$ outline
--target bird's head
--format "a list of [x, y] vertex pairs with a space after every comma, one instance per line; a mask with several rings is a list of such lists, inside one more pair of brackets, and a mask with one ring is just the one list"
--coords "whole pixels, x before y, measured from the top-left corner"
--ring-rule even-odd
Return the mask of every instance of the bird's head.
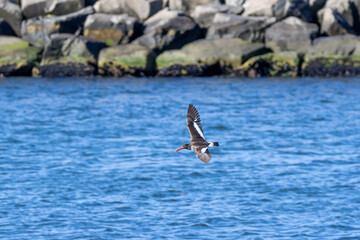
[[189, 149], [191, 149], [189, 145], [190, 144], [185, 144], [180, 148], [175, 151], [176, 152], [177, 152], [183, 149], [191, 150]]

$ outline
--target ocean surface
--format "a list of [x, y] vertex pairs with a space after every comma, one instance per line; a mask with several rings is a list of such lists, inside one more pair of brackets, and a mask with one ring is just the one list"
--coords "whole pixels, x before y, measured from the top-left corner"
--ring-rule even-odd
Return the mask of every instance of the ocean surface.
[[[104, 79], [100, 78], [52, 79], [9, 78], [0, 80], [0, 239], [112, 239], [311, 239], [360, 239], [360, 79], [231, 79], [227, 78], [131, 79]], [[192, 151], [173, 152], [190, 140], [186, 124], [186, 114], [189, 103], [195, 104], [200, 114], [206, 139], [220, 142], [220, 147], [211, 149], [212, 159], [208, 165], [201, 162]]]

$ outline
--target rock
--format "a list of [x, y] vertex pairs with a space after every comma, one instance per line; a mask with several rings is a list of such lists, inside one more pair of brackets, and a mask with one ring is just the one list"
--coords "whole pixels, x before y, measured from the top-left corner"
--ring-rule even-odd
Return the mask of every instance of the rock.
[[243, 63], [253, 57], [267, 53], [268, 51], [262, 43], [252, 43], [237, 39], [225, 39], [199, 40], [189, 44], [178, 50], [168, 51], [163, 53], [157, 57], [156, 61], [158, 68], [160, 71], [175, 65], [189, 66], [190, 65], [197, 65], [201, 66], [204, 72], [204, 75], [210, 75], [223, 73], [228, 71], [228, 69], [237, 69], [242, 66]]
[[43, 47], [48, 40], [50, 39], [50, 35], [54, 33], [74, 33], [77, 31], [81, 30], [88, 15], [94, 13], [93, 7], [87, 7], [77, 12], [70, 14], [62, 16], [54, 17], [41, 17], [23, 21], [21, 30], [23, 39], [27, 41], [36, 46]]
[[160, 77], [175, 77], [188, 76], [192, 76], [196, 77], [203, 76], [205, 75], [204, 70], [202, 67], [197, 64], [182, 65], [180, 64], [175, 64], [168, 67], [164, 68], [158, 72], [157, 76]]
[[337, 35], [351, 33], [356, 33], [354, 32], [360, 33], [360, 26], [359, 22], [360, 22], [359, 16], [360, 6], [360, 1], [358, 0], [351, 1], [347, 0], [328, 0], [325, 5], [325, 7], [321, 9], [318, 13], [318, 20], [321, 26], [321, 33], [331, 36], [332, 35]]
[[247, 0], [242, 6], [244, 7], [244, 11], [243, 15], [246, 16], [264, 16], [273, 17], [273, 7], [277, 2], [279, 0]]
[[309, 50], [306, 55], [306, 59], [310, 59], [320, 57], [335, 56], [348, 56], [352, 55], [356, 56], [360, 56], [360, 38], [354, 35], [346, 34], [347, 35], [342, 35], [318, 38], [314, 40], [313, 44]]
[[360, 77], [360, 60], [359, 56], [350, 56], [346, 57], [333, 55], [333, 56], [324, 57], [312, 58], [306, 60], [303, 65], [302, 76], [307, 77]]
[[46, 45], [42, 57], [40, 65], [34, 68], [32, 73], [34, 77], [55, 77], [78, 76], [90, 76], [96, 74], [96, 68], [97, 60], [100, 50], [106, 46], [104, 43], [92, 41], [83, 37], [79, 37], [69, 34], [55, 34], [51, 36], [51, 40]]
[[300, 73], [300, 65], [301, 61], [296, 52], [282, 52], [278, 53], [270, 53], [259, 56], [254, 57], [249, 60], [242, 65], [239, 69], [234, 72], [234, 75], [238, 76], [253, 77], [297, 77]]
[[309, 6], [308, 0], [278, 0], [272, 7], [273, 13], [275, 17], [279, 20], [283, 19], [290, 16], [294, 16], [299, 18], [307, 22], [312, 22], [312, 18], [310, 4]]
[[181, 11], [183, 11], [189, 14], [191, 14], [196, 7], [197, 6], [201, 5], [218, 4], [222, 4], [222, 1], [220, 0], [169, 0], [169, 6], [170, 10]]
[[130, 44], [120, 45], [103, 49], [100, 53], [98, 63], [98, 68], [99, 74], [107, 76], [112, 76], [119, 77], [127, 75], [140, 76], [145, 76], [154, 74], [156, 70], [155, 59], [155, 54], [150, 50], [145, 47], [140, 45]]
[[295, 16], [303, 19], [307, 21], [311, 22], [312, 18], [311, 17], [310, 6], [306, 0], [248, 0], [243, 4], [244, 10], [243, 16], [262, 16], [275, 17], [279, 20], [285, 18], [289, 16]]
[[227, 5], [234, 6], [242, 6], [245, 2], [245, 0], [225, 0], [225, 4]]
[[99, 41], [103, 42], [110, 46], [129, 43], [139, 36], [141, 35], [141, 25], [136, 19], [125, 14], [120, 15], [98, 14], [89, 15], [85, 21], [84, 30], [84, 36]]
[[214, 18], [217, 13], [232, 13], [238, 15], [239, 15], [243, 12], [243, 8], [240, 6], [220, 5], [214, 4], [210, 4], [212, 5], [201, 5], [196, 7], [192, 15], [192, 16], [199, 25], [204, 28], [209, 28], [212, 24]]
[[331, 36], [344, 34], [351, 33], [355, 33], [354, 29], [349, 25], [344, 17], [336, 11], [330, 8], [324, 8], [318, 12], [318, 16], [321, 27], [320, 32], [321, 34]]
[[143, 21], [147, 19], [155, 14], [161, 10], [163, 6], [163, 4], [162, 0], [136, 0], [138, 1], [130, 0], [126, 0], [126, 4], [128, 8], [134, 12], [141, 21]]
[[21, 8], [22, 12], [26, 19], [29, 19], [40, 16], [45, 16], [46, 12], [45, 13], [46, 3], [48, 1], [44, 0], [21, 0]]
[[231, 14], [222, 14], [220, 13], [215, 15], [212, 25], [209, 29], [206, 37], [207, 39], [228, 38], [240, 38], [247, 41], [256, 42], [264, 42], [265, 36], [265, 30], [267, 27], [275, 22], [275, 18], [263, 17], [257, 17], [239, 16]]
[[94, 8], [96, 12], [96, 13], [115, 14], [123, 14], [127, 13], [128, 14], [132, 14], [128, 8], [126, 2], [126, 0], [99, 0], [94, 4]]
[[187, 16], [180, 12], [174, 11], [169, 11], [168, 9], [164, 9], [152, 17], [147, 20], [144, 24], [145, 26], [144, 35], [135, 40], [133, 44], [137, 44], [145, 46], [158, 52], [171, 49], [178, 49], [186, 44], [191, 42], [199, 38], [201, 33], [200, 29], [193, 19]]
[[49, 78], [60, 77], [75, 77], [94, 76], [96, 73], [96, 68], [93, 66], [88, 64], [78, 63], [74, 63], [70, 62], [68, 63], [56, 63], [34, 67], [32, 71], [32, 76], [35, 77], [45, 77]]
[[10, 25], [12, 29], [16, 34], [18, 36], [20, 36], [20, 30], [22, 15], [20, 7], [16, 4], [8, 0], [0, 0], [0, 18], [3, 18]]
[[289, 17], [277, 23], [266, 29], [266, 47], [271, 48], [274, 52], [289, 51], [294, 51], [300, 53], [304, 53], [310, 48], [312, 40], [318, 35], [318, 25], [305, 22], [298, 18], [294, 17]]
[[28, 42], [16, 37], [4, 36], [0, 36], [0, 76], [30, 76], [32, 67], [35, 65], [39, 58], [40, 49], [35, 47], [30, 46]]
[[96, 65], [97, 63], [98, 56], [101, 50], [107, 46], [104, 43], [91, 40], [81, 36], [77, 36], [69, 34], [55, 34], [51, 36], [51, 40], [45, 45], [44, 51], [42, 55], [41, 65], [53, 64], [54, 63], [64, 62], [69, 63], [69, 62], [76, 63], [81, 62], [79, 63]]
[[74, 12], [78, 11], [85, 7], [85, 3], [84, 0], [48, 0], [47, 2], [46, 0], [45, 12], [46, 14], [57, 15], [65, 15]]
[[0, 35], [16, 36], [16, 34], [13, 29], [10, 25], [5, 19], [1, 18], [0, 19]]

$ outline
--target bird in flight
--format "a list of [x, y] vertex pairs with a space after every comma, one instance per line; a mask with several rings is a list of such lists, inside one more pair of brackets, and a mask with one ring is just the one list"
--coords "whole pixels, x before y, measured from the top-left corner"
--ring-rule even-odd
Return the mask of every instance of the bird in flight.
[[189, 144], [185, 144], [180, 148], [175, 151], [176, 152], [177, 152], [183, 149], [192, 150], [193, 150], [199, 159], [205, 163], [209, 163], [210, 159], [211, 161], [211, 156], [208, 147], [220, 146], [218, 142], [207, 142], [205, 139], [201, 124], [200, 116], [196, 108], [191, 104], [189, 104], [187, 115], [187, 126], [190, 134], [191, 140]]

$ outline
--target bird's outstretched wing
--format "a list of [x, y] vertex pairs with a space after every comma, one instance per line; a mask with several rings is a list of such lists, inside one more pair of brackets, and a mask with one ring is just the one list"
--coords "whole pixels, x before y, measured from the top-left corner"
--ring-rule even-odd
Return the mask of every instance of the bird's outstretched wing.
[[199, 148], [195, 148], [194, 151], [198, 158], [205, 163], [209, 163], [211, 159], [211, 156], [209, 150], [206, 148], [205, 152], [204, 149]]
[[205, 140], [205, 137], [202, 128], [201, 123], [200, 116], [196, 108], [191, 104], [189, 104], [187, 115], [187, 126], [192, 140], [195, 139], [199, 138]]

